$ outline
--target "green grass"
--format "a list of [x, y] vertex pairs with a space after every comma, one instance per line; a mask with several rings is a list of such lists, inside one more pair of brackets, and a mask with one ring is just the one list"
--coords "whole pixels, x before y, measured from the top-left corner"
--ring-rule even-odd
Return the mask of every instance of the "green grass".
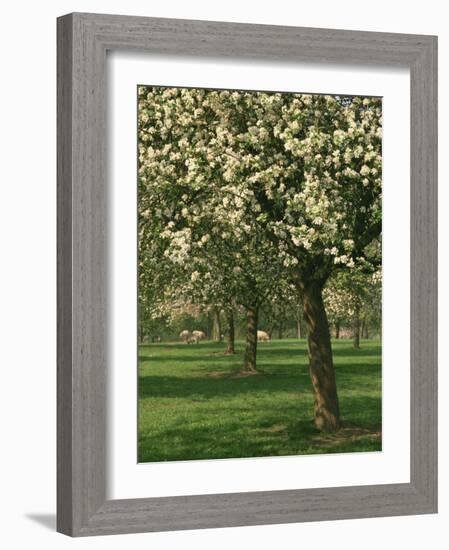
[[333, 341], [334, 358], [343, 427], [334, 434], [324, 434], [315, 429], [311, 421], [313, 416], [313, 400], [305, 341], [287, 339], [258, 344], [258, 368], [262, 374], [250, 376], [239, 376], [242, 360], [243, 343], [238, 341], [236, 356], [224, 355], [224, 344], [206, 343], [187, 345], [181, 343], [141, 345], [139, 351], [139, 462], [177, 460], [208, 459], [370, 451], [381, 451], [381, 345], [372, 341], [362, 341], [360, 350], [353, 350], [351, 341]]

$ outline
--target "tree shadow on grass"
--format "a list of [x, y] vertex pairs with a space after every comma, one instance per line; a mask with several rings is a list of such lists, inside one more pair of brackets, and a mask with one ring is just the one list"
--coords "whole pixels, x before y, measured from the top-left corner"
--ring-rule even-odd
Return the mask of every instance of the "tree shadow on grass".
[[[273, 367], [261, 362], [259, 375], [248, 377], [239, 377], [239, 366], [235, 365], [231, 370], [227, 363], [225, 368], [220, 370], [220, 366], [214, 363], [209, 366], [202, 365], [200, 369], [192, 371], [190, 376], [150, 375], [142, 374], [139, 378], [139, 398], [145, 398], [149, 397], [156, 398], [160, 397], [185, 398], [196, 396], [209, 398], [255, 392], [271, 392], [311, 391], [310, 377], [307, 365], [277, 365]], [[352, 385], [354, 391], [372, 388], [373, 384], [380, 383], [381, 372], [379, 368], [379, 376], [373, 379], [373, 368], [379, 367], [361, 363], [363, 364], [348, 367], [342, 366], [337, 368], [337, 384], [340, 391], [350, 391]], [[201, 372], [204, 376], [196, 376], [197, 372]]]
[[[166, 386], [155, 384], [144, 407], [161, 407], [164, 412], [151, 411], [152, 422], [143, 427], [139, 437], [139, 461], [191, 460], [320, 454], [381, 451], [381, 396], [372, 396], [359, 389], [342, 391], [340, 401], [342, 428], [335, 433], [326, 434], [316, 429], [313, 423], [313, 400], [308, 377], [304, 372], [303, 379], [293, 385], [291, 377], [253, 377], [249, 379], [220, 380], [216, 385], [206, 378], [191, 380], [166, 378]], [[277, 380], [278, 384], [267, 386], [266, 379]], [[172, 411], [166, 416], [165, 407], [169, 407]], [[273, 400], [269, 399], [270, 391], [274, 396]], [[157, 398], [168, 398], [165, 402]]]
[[350, 347], [344, 347], [332, 346], [333, 357], [340, 357], [351, 358], [364, 357], [371, 356], [380, 360], [380, 348], [374, 347], [370, 347], [357, 349]]
[[195, 354], [187, 355], [176, 355], [162, 354], [160, 355], [139, 355], [139, 363], [147, 362], [152, 363], [189, 363], [194, 362], [199, 363], [210, 362], [212, 358], [212, 360], [218, 362], [225, 362], [229, 361], [230, 356], [225, 354], [221, 355], [215, 354], [213, 356], [204, 354], [193, 355]]
[[[170, 347], [149, 348], [148, 352], [154, 349], [155, 354], [141, 354], [139, 358], [139, 365], [148, 369], [152, 365], [162, 366], [166, 364], [173, 368], [182, 368], [182, 364], [187, 365], [194, 363], [202, 369], [213, 369], [220, 367], [238, 368], [242, 362], [242, 350], [238, 349], [236, 355], [226, 355], [224, 344], [187, 345], [178, 344]], [[286, 340], [286, 345], [273, 344], [270, 348], [270, 343], [258, 346], [258, 365], [261, 370], [268, 370], [273, 373], [281, 370], [286, 371], [291, 370], [293, 375], [293, 369], [308, 365], [308, 359], [306, 347], [301, 343], [295, 344], [290, 343]], [[341, 373], [356, 368], [360, 369], [364, 367], [373, 368], [379, 367], [380, 363], [379, 350], [377, 346], [357, 350], [344, 346], [336, 345], [333, 349], [333, 355], [336, 369]], [[342, 359], [348, 360], [350, 364], [340, 364]], [[367, 363], [368, 358], [372, 358], [373, 363]]]
[[139, 441], [139, 461], [188, 460], [255, 457], [264, 456], [276, 456], [294, 454], [293, 450], [289, 449], [285, 431], [285, 418], [292, 418], [295, 414], [296, 407], [287, 407], [282, 416], [275, 408], [266, 408], [262, 418], [246, 417], [249, 409], [244, 406], [234, 407], [231, 414], [224, 418], [219, 411], [213, 413], [208, 409], [203, 412], [208, 423], [204, 423], [205, 419], [198, 418], [194, 421], [172, 424], [150, 435], [146, 434], [140, 434]]
[[365, 395], [352, 395], [349, 391], [340, 396], [340, 410], [343, 421], [343, 426], [350, 427], [359, 427], [367, 429], [374, 432], [381, 430], [382, 418], [382, 402], [381, 395], [376, 397]]
[[345, 422], [340, 430], [334, 433], [324, 433], [316, 429], [308, 415], [312, 409], [308, 407], [289, 406], [282, 412], [273, 408], [267, 408], [261, 418], [251, 418], [245, 421], [239, 420], [244, 417], [246, 409], [241, 407], [235, 409], [233, 416], [224, 419], [218, 414], [207, 424], [185, 421], [158, 431], [150, 436], [142, 434], [139, 439], [139, 462], [170, 461], [277, 456], [328, 454], [343, 452], [368, 452], [381, 450], [381, 430], [379, 421], [369, 427]]
[[194, 377], [158, 376], [140, 376], [139, 381], [139, 398], [191, 398], [199, 396], [206, 399], [219, 397], [234, 396], [238, 394], [247, 393], [306, 391], [310, 392], [310, 379], [307, 372], [297, 372], [293, 380], [289, 375], [272, 375], [262, 373], [258, 376], [243, 377], [219, 376]]
[[352, 367], [342, 366], [337, 366], [336, 371], [337, 390], [340, 397], [344, 395], [351, 394], [355, 396], [359, 393], [381, 392], [382, 377], [381, 368], [377, 365], [373, 365], [361, 363], [352, 365]]
[[[199, 363], [212, 362], [210, 361], [226, 363], [235, 358], [242, 359], [243, 354], [243, 350], [237, 350], [236, 355], [229, 355], [225, 353], [226, 349], [224, 346], [218, 350], [213, 351], [209, 349], [191, 346], [184, 351], [184, 347], [179, 347], [174, 354], [172, 350], [154, 355], [142, 354], [138, 357], [140, 362], [159, 363], [163, 362], [172, 363], [188, 363], [195, 362]], [[293, 362], [300, 358], [306, 360], [307, 356], [302, 349], [292, 349], [279, 347], [270, 349], [258, 347], [257, 360], [263, 362], [272, 358], [282, 361]]]

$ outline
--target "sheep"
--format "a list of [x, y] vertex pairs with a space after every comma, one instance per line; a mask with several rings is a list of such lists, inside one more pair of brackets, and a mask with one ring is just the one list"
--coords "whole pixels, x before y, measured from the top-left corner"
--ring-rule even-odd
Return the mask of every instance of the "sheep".
[[199, 341], [206, 338], [206, 335], [203, 331], [195, 330], [193, 331], [192, 332], [192, 339], [193, 339], [195, 343], [199, 343]]
[[258, 330], [257, 333], [257, 340], [260, 341], [268, 341], [271, 339], [268, 333], [267, 332]]
[[180, 339], [185, 343], [188, 344], [191, 339], [191, 334], [189, 330], [183, 330], [179, 335]]

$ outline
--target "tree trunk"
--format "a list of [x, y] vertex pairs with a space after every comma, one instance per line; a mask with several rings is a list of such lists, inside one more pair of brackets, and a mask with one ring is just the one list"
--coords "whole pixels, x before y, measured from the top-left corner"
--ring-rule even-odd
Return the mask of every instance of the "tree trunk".
[[315, 404], [315, 415], [314, 422], [316, 427], [323, 431], [336, 431], [340, 426], [339, 406], [333, 362], [329, 328], [328, 321], [322, 298], [322, 286], [316, 283], [311, 283], [303, 288], [303, 296], [304, 318], [307, 326], [308, 340], [309, 368], [314, 392]]
[[365, 318], [363, 317], [360, 322], [360, 338], [364, 338], [365, 330]]
[[220, 311], [218, 308], [214, 308], [213, 313], [213, 340], [216, 342], [221, 342], [221, 326]]
[[361, 322], [360, 317], [359, 308], [356, 308], [355, 312], [354, 323], [354, 332], [353, 347], [356, 349], [360, 349], [360, 336]]
[[139, 329], [139, 339], [141, 344], [145, 343], [144, 342], [144, 332], [143, 323], [141, 323]]
[[340, 323], [341, 322], [337, 321], [335, 323], [335, 338], [338, 339], [340, 338]]
[[285, 310], [283, 306], [280, 306], [278, 312], [279, 317], [278, 318], [278, 339], [283, 339], [284, 330]]
[[299, 317], [298, 317], [296, 321], [296, 337], [297, 339], [301, 339], [302, 337], [301, 325], [301, 321]]
[[363, 329], [362, 332], [361, 330], [362, 338], [367, 339], [369, 338], [369, 329], [367, 320], [365, 315], [363, 322]]
[[232, 307], [230, 307], [226, 310], [226, 314], [228, 325], [228, 332], [227, 337], [228, 335], [227, 347], [226, 354], [235, 354], [235, 331], [234, 316]]
[[248, 372], [256, 372], [257, 341], [258, 307], [251, 307], [247, 309], [247, 323], [246, 344], [244, 358], [243, 371]]
[[209, 309], [207, 312], [207, 338], [213, 339], [213, 319], [211, 315], [211, 311]]

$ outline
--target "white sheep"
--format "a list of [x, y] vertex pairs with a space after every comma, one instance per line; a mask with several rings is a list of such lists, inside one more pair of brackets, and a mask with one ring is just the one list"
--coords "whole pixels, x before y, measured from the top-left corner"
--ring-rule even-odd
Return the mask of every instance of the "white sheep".
[[271, 339], [268, 333], [267, 332], [258, 330], [257, 333], [257, 337], [258, 341], [268, 341]]
[[195, 343], [199, 343], [199, 341], [205, 339], [206, 337], [206, 335], [203, 331], [195, 330], [193, 331], [192, 332], [192, 338]]
[[180, 339], [185, 343], [189, 343], [189, 341], [191, 338], [191, 334], [189, 330], [183, 330], [179, 335]]

